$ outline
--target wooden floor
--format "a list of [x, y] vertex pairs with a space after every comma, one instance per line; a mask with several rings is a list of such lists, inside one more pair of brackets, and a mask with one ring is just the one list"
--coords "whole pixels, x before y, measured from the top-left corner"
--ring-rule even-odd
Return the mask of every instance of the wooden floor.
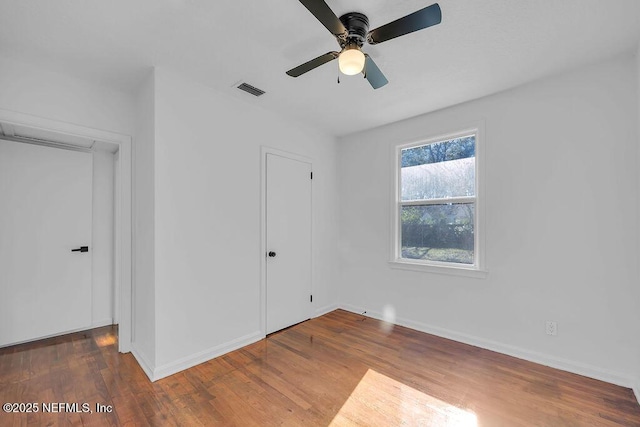
[[[212, 426], [216, 425], [267, 426], [273, 425], [310, 426], [342, 425], [389, 426], [405, 425], [470, 427], [489, 426], [640, 426], [640, 408], [631, 390], [400, 327], [391, 327], [375, 320], [338, 310], [269, 336], [267, 339], [151, 384], [131, 355], [118, 354], [115, 328], [106, 327], [0, 350], [0, 403], [38, 403], [40, 412], [26, 414], [0, 413], [0, 426], [25, 425], [153, 425]], [[43, 412], [43, 403], [60, 412], [58, 402], [65, 403], [88, 404], [91, 413]], [[96, 413], [96, 404], [113, 406], [112, 412]]]

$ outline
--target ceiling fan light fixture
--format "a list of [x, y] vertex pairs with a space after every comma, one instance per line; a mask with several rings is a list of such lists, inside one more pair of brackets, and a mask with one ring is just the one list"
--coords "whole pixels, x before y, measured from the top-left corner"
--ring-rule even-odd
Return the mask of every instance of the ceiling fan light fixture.
[[363, 71], [365, 63], [365, 56], [357, 45], [349, 45], [341, 52], [339, 58], [338, 57], [339, 68], [342, 73], [346, 75], [355, 75], [360, 73]]
[[363, 54], [361, 49], [365, 43], [374, 45], [442, 23], [442, 12], [439, 5], [435, 3], [369, 31], [369, 18], [361, 12], [347, 12], [338, 18], [324, 0], [298, 0], [334, 37], [341, 48], [340, 52], [330, 51], [287, 71], [286, 74], [292, 77], [298, 77], [316, 68], [334, 60], [338, 59], [340, 73], [347, 75], [355, 75], [362, 72], [373, 89], [379, 89], [387, 84], [388, 80], [377, 66], [371, 56]]

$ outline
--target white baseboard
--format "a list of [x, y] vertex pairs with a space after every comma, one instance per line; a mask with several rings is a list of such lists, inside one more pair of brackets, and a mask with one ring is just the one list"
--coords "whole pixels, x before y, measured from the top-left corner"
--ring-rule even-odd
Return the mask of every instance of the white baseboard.
[[[355, 306], [348, 304], [340, 304], [339, 308], [349, 311], [353, 313], [363, 315], [367, 315], [367, 311], [364, 309], [360, 307]], [[367, 316], [370, 317], [375, 318], [377, 317], [371, 316]]]
[[[584, 376], [629, 388], [634, 388], [633, 381], [624, 374], [569, 360], [552, 356], [510, 345], [465, 334], [407, 319], [397, 318], [395, 324], [448, 339], [497, 352], [543, 365]], [[384, 321], [382, 314], [377, 312], [358, 307], [348, 304], [342, 304], [341, 308], [348, 311]], [[637, 384], [635, 390], [636, 397], [640, 396]]]
[[80, 332], [88, 331], [95, 328], [104, 326], [111, 325], [110, 319], [109, 322], [105, 324], [99, 322], [93, 323], [87, 326], [79, 328], [67, 330], [62, 331], [51, 334], [39, 336], [25, 340], [17, 341], [4, 344], [0, 345], [0, 348], [23, 344], [36, 341], [57, 337], [75, 333]]
[[265, 336], [258, 331], [219, 345], [214, 347], [182, 358], [164, 365], [157, 367], [153, 370], [152, 381], [156, 381], [207, 361], [263, 339]]
[[149, 379], [151, 381], [153, 381], [153, 367], [148, 363], [148, 359], [135, 347], [135, 343], [131, 343], [130, 349], [132, 354], [142, 369]]
[[108, 318], [97, 321], [93, 321], [91, 327], [92, 329], [95, 328], [106, 326], [110, 326], [110, 325], [114, 324], [112, 318]]
[[318, 317], [333, 311], [341, 307], [340, 306], [339, 304], [335, 303], [336, 304], [331, 304], [315, 309], [315, 313], [314, 317]]

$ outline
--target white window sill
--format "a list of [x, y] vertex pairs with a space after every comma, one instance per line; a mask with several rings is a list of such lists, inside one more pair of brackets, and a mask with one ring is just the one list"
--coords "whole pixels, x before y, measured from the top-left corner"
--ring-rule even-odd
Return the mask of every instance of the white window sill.
[[468, 277], [483, 279], [488, 278], [488, 271], [484, 269], [479, 269], [472, 267], [465, 267], [449, 265], [440, 265], [420, 263], [402, 259], [397, 259], [389, 262], [390, 268], [422, 272], [440, 274]]

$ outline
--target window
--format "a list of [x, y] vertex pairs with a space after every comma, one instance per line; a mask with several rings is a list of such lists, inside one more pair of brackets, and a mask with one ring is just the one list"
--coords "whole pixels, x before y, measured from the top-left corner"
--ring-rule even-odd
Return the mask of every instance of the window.
[[448, 270], [481, 270], [480, 256], [478, 194], [478, 129], [472, 130], [408, 145], [395, 147], [395, 178], [396, 186], [394, 208], [392, 262], [400, 264]]

